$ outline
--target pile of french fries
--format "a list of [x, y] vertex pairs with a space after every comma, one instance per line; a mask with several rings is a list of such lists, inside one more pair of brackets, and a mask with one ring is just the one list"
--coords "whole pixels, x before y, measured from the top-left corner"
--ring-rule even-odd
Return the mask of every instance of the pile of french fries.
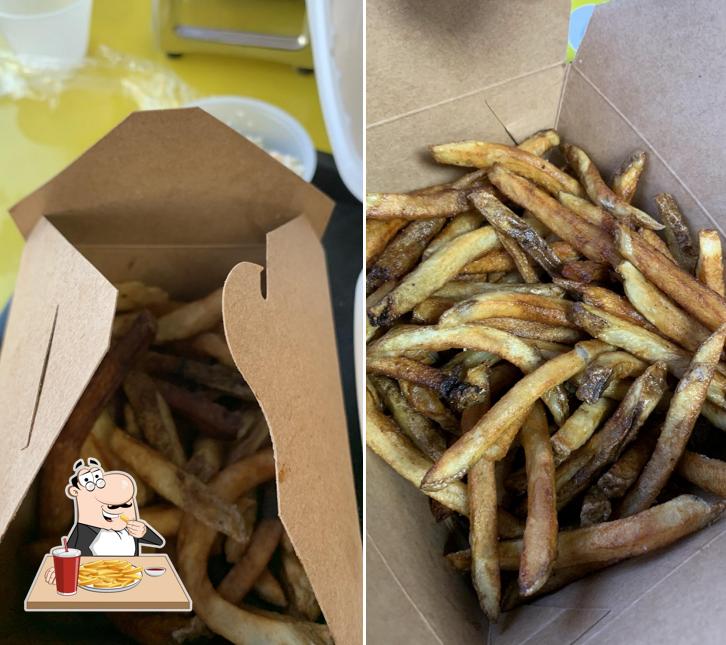
[[107, 559], [84, 564], [79, 567], [78, 585], [103, 589], [121, 589], [132, 585], [142, 578], [143, 567], [134, 567], [130, 562], [117, 559], [111, 560]]
[[[516, 146], [471, 141], [431, 146], [434, 161], [474, 169], [455, 181], [402, 194], [375, 193], [367, 195], [367, 445], [397, 472], [431, 498], [433, 517], [449, 522], [454, 542], [464, 536], [462, 547], [445, 554], [454, 567], [469, 572], [481, 605], [491, 622], [508, 609], [624, 559], [659, 549], [715, 521], [725, 508], [726, 467], [720, 433], [726, 429], [726, 362], [722, 362], [726, 323], [721, 241], [715, 230], [702, 230], [694, 240], [672, 195], [657, 196], [658, 219], [631, 204], [647, 160], [644, 152], [632, 154], [608, 186], [587, 153], [550, 130], [537, 133]], [[704, 495], [685, 494], [697, 487]]]
[[216, 634], [234, 643], [269, 642], [329, 644], [333, 641], [304, 570], [277, 514], [274, 461], [268, 426], [254, 396], [233, 362], [222, 330], [222, 289], [199, 300], [185, 303], [172, 300], [164, 290], [137, 282], [120, 283], [112, 344], [52, 448], [41, 471], [38, 515], [40, 539], [27, 549], [35, 564], [73, 525], [73, 510], [64, 493], [77, 458], [96, 457], [106, 470], [117, 469], [130, 473], [136, 481], [140, 517], [167, 539], [163, 551], [171, 556], [193, 601], [194, 614], [108, 614], [119, 630], [141, 643], [184, 642]]

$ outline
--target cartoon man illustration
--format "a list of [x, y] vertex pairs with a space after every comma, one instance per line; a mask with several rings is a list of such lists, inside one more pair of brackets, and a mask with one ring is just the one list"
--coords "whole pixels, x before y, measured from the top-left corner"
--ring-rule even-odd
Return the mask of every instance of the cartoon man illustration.
[[[73, 475], [69, 479], [65, 494], [74, 502], [75, 522], [68, 536], [68, 547], [79, 549], [82, 556], [137, 556], [140, 552], [140, 544], [160, 549], [165, 543], [165, 539], [139, 517], [136, 499], [136, 485], [134, 479], [123, 471], [104, 472], [98, 460], [89, 457], [87, 465], [81, 458], [75, 462]], [[45, 572], [45, 580], [52, 585], [55, 581], [55, 573], [52, 567]]]

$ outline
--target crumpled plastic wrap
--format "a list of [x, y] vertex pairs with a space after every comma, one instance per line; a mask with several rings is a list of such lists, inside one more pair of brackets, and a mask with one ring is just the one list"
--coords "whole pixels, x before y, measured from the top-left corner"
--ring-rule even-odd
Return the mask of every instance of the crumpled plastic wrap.
[[197, 97], [193, 90], [173, 72], [149, 60], [123, 54], [101, 44], [92, 56], [87, 56], [81, 64], [70, 68], [59, 66], [50, 60], [24, 60], [7, 51], [0, 51], [0, 98], [44, 100], [53, 107], [57, 104], [61, 93], [69, 89], [83, 89], [104, 90], [121, 93], [135, 102], [141, 110], [179, 107]]

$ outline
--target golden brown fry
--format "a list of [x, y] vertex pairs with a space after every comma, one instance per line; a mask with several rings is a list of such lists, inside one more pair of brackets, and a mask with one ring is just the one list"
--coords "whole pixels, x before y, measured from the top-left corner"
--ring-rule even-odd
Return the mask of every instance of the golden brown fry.
[[[481, 458], [500, 459], [506, 454], [507, 443], [511, 443], [534, 402], [550, 389], [570, 378], [600, 354], [611, 349], [606, 344], [595, 341], [586, 341], [577, 344], [573, 351], [548, 361], [516, 383], [484, 416], [472, 429], [457, 440], [427, 474], [421, 485], [423, 491], [439, 490], [465, 474], [470, 466]], [[504, 445], [497, 445], [498, 440], [504, 440]], [[496, 447], [493, 455], [490, 449]]]
[[690, 273], [694, 271], [698, 256], [684, 217], [674, 197], [667, 193], [659, 193], [655, 198], [660, 215], [665, 225], [664, 233], [669, 250], [681, 268]]
[[288, 602], [283, 589], [281, 585], [269, 569], [265, 569], [260, 575], [254, 585], [254, 591], [261, 599], [270, 604], [283, 608], [288, 606]]
[[561, 274], [563, 278], [583, 283], [600, 282], [607, 281], [610, 276], [610, 268], [607, 264], [586, 260], [581, 261], [575, 261], [564, 263], [561, 269]]
[[[623, 349], [647, 362], [664, 361], [673, 375], [680, 378], [685, 374], [691, 358], [690, 354], [667, 340], [618, 317], [581, 303], [576, 303], [573, 307], [573, 319], [592, 336]], [[718, 406], [726, 407], [726, 376], [717, 371], [708, 389], [708, 398]]]
[[547, 341], [557, 343], [571, 344], [581, 339], [582, 335], [579, 331], [570, 327], [551, 325], [534, 321], [503, 317], [496, 317], [494, 318], [488, 318], [481, 323], [485, 326], [502, 330], [515, 335], [521, 338]]
[[591, 457], [568, 481], [558, 488], [557, 504], [560, 509], [588, 487], [596, 476], [607, 466], [615, 461], [623, 450], [637, 435], [638, 431], [654, 409], [666, 389], [666, 367], [664, 363], [658, 362], [649, 367], [635, 381], [613, 415], [598, 434], [594, 452]]
[[689, 451], [685, 451], [677, 466], [677, 473], [691, 483], [707, 491], [722, 497], [726, 497], [726, 462]]
[[489, 173], [490, 180], [506, 197], [528, 210], [550, 230], [590, 260], [615, 264], [619, 257], [609, 236], [604, 234], [601, 228], [583, 220], [577, 215], [560, 204], [553, 198], [530, 182], [510, 172], [498, 164]]
[[698, 346], [709, 334], [709, 330], [676, 305], [661, 291], [644, 277], [645, 276], [628, 261], [624, 261], [616, 267], [618, 274], [622, 277], [624, 289], [629, 300], [634, 303], [640, 313], [664, 336], [674, 341], [686, 349], [695, 350]]
[[232, 504], [223, 503], [208, 487], [195, 477], [168, 461], [158, 452], [131, 437], [117, 427], [111, 434], [111, 448], [126, 463], [134, 467], [139, 476], [160, 495], [214, 529], [241, 540], [248, 536], [248, 528], [244, 522], [237, 507]]
[[439, 434], [428, 419], [411, 408], [394, 381], [384, 377], [371, 377], [373, 382], [391, 415], [401, 429], [424, 454], [434, 461], [438, 459], [446, 448], [446, 443], [443, 436]]
[[382, 252], [370, 269], [366, 278], [366, 285], [367, 293], [371, 293], [387, 282], [398, 279], [405, 275], [416, 265], [429, 241], [443, 228], [446, 218], [435, 218], [412, 222], [400, 231]]
[[61, 535], [73, 523], [73, 512], [65, 493], [69, 472], [73, 471], [73, 464], [78, 458], [80, 450], [94, 423], [139, 357], [146, 350], [153, 339], [156, 329], [155, 320], [146, 310], [135, 316], [132, 325], [123, 336], [114, 340], [67, 420], [56, 441], [48, 454], [40, 475], [40, 506], [38, 515], [40, 531], [44, 534]]
[[639, 228], [638, 232], [642, 239], [664, 255], [673, 262], [677, 263], [666, 243], [659, 235], [659, 234], [651, 229]]
[[624, 499], [620, 512], [623, 517], [637, 513], [651, 506], [666, 483], [683, 453], [705, 399], [708, 386], [712, 379], [726, 338], [726, 323], [704, 341], [695, 353], [687, 370], [679, 382], [672, 400], [653, 453], [636, 483]]
[[610, 230], [614, 223], [612, 215], [587, 199], [567, 193], [561, 192], [557, 196], [560, 203], [565, 207], [576, 214], [585, 221], [590, 224], [601, 228], [605, 231]]
[[222, 289], [220, 288], [203, 298], [193, 302], [187, 303], [171, 312], [159, 318], [155, 343], [163, 343], [193, 337], [200, 333], [208, 331], [218, 325], [222, 320]]
[[646, 153], [643, 151], [636, 151], [624, 163], [614, 176], [612, 182], [612, 190], [620, 199], [627, 203], [631, 203], [637, 189], [640, 178], [645, 168], [646, 160]]
[[699, 231], [699, 255], [696, 270], [696, 276], [701, 282], [723, 297], [726, 291], [724, 283], [724, 273], [721, 240], [717, 231], [712, 229]]
[[216, 439], [199, 435], [194, 441], [192, 455], [185, 465], [185, 469], [194, 475], [204, 483], [209, 482], [212, 478], [222, 467], [224, 463], [224, 452], [226, 448], [223, 443]]
[[236, 367], [230, 351], [223, 334], [215, 332], [205, 332], [193, 338], [190, 342], [190, 347], [196, 351], [206, 356], [213, 358], [228, 367], [234, 368]]
[[554, 464], [552, 452], [549, 441], [549, 433], [546, 415], [540, 403], [536, 401], [522, 427], [521, 440], [525, 455], [528, 484], [527, 518], [523, 539], [523, 548], [518, 580], [521, 593], [526, 596], [536, 593], [546, 582], [552, 570], [557, 553], [557, 540], [558, 524], [555, 497]]
[[417, 324], [421, 323], [426, 324], [436, 324], [442, 314], [453, 306], [458, 301], [454, 300], [432, 296], [417, 305], [412, 311], [411, 321]]
[[[461, 269], [460, 276], [475, 275], [486, 273], [513, 271], [516, 266], [511, 256], [503, 249], [496, 249], [469, 263]], [[551, 250], [554, 255], [560, 262], [564, 262], [577, 260], [580, 256], [572, 246], [566, 242], [556, 241], [549, 245]]]
[[484, 322], [487, 318], [500, 317], [506, 317], [515, 318], [557, 326], [576, 327], [570, 320], [571, 303], [567, 300], [523, 293], [501, 293], [494, 292], [480, 294], [453, 306], [440, 317], [439, 325], [443, 327], [455, 326], [476, 322]]
[[602, 398], [593, 403], [584, 403], [576, 410], [550, 439], [555, 455], [555, 460], [558, 465], [568, 458], [571, 453], [585, 444], [597, 429], [607, 413], [614, 409], [614, 402], [606, 398]]
[[432, 157], [439, 163], [488, 169], [497, 164], [536, 183], [555, 195], [561, 191], [579, 195], [583, 192], [576, 180], [542, 158], [512, 146], [474, 141], [466, 141], [455, 143], [431, 146]]
[[401, 391], [414, 410], [430, 419], [448, 432], [454, 434], [459, 434], [459, 425], [457, 420], [453, 413], [444, 405], [435, 391], [427, 387], [415, 384], [405, 380], [400, 380], [399, 384]]
[[186, 456], [180, 441], [178, 433], [167, 404], [157, 389], [151, 377], [147, 374], [138, 370], [131, 370], [124, 381], [123, 388], [134, 411], [135, 417], [147, 442], [177, 466], [183, 466], [186, 462]]
[[613, 371], [611, 367], [600, 365], [593, 363], [580, 375], [577, 377], [578, 387], [576, 391], [576, 397], [582, 402], [593, 404], [602, 397], [603, 393], [610, 381], [613, 375]]
[[[377, 409], [369, 393], [367, 393], [366, 418], [366, 443], [368, 447], [393, 468], [397, 473], [417, 487], [420, 485], [425, 474], [433, 463], [416, 449], [412, 442], [400, 433], [396, 425], [392, 420]], [[455, 482], [442, 490], [425, 493], [446, 507], [466, 516], [469, 512], [467, 491], [465, 486], [459, 482]]]
[[542, 156], [551, 149], [557, 147], [560, 143], [560, 139], [559, 134], [554, 130], [548, 129], [537, 132], [521, 142], [516, 146], [521, 150], [537, 156]]
[[439, 184], [431, 185], [411, 191], [410, 194], [419, 195], [437, 193], [444, 190], [461, 189], [484, 185], [488, 184], [485, 170], [476, 170], [465, 174], [453, 181]]
[[408, 193], [367, 193], [366, 198], [366, 216], [370, 219], [382, 219], [401, 218], [409, 220], [422, 219], [428, 219], [436, 217], [451, 217], [466, 212], [470, 207], [467, 199], [468, 189], [443, 189], [435, 192], [414, 194]]
[[394, 218], [386, 220], [378, 220], [366, 219], [366, 264], [368, 265], [381, 254], [393, 237], [409, 222], [405, 219], [401, 218]]
[[453, 239], [463, 234], [477, 229], [482, 225], [483, 219], [479, 213], [474, 211], [468, 211], [458, 215], [451, 219], [434, 239], [433, 238], [422, 254], [422, 259], [425, 260]]
[[618, 227], [615, 235], [620, 253], [633, 264], [652, 283], [712, 331], [718, 328], [726, 319], [726, 300], [687, 272], [682, 269], [645, 242], [635, 233], [624, 227]]
[[497, 230], [497, 234], [500, 244], [512, 259], [517, 271], [525, 283], [537, 283], [540, 281], [534, 263], [519, 245], [516, 240], [500, 230]]
[[115, 286], [118, 292], [116, 308], [116, 312], [127, 312], [165, 303], [169, 300], [169, 295], [163, 289], [153, 286], [148, 286], [141, 282], [137, 281], [127, 281], [129, 282], [117, 283]]
[[580, 180], [591, 200], [605, 209], [623, 222], [656, 230], [662, 230], [664, 226], [644, 212], [618, 197], [606, 184], [592, 161], [582, 149], [570, 144], [565, 144], [561, 147], [568, 162]]
[[372, 324], [378, 326], [390, 324], [438, 290], [459, 272], [470, 261], [497, 247], [499, 245], [494, 228], [485, 227], [462, 235], [451, 241], [410, 273], [406, 277], [399, 285], [380, 302], [368, 309], [368, 315]]
[[481, 293], [495, 292], [516, 293], [527, 293], [558, 298], [563, 296], [564, 290], [559, 286], [552, 284], [494, 284], [487, 282], [453, 280], [444, 285], [441, 289], [434, 293], [433, 297], [458, 301], [470, 298]]
[[283, 533], [280, 543], [281, 547], [282, 580], [289, 598], [291, 615], [313, 621], [317, 620], [321, 616], [321, 611], [310, 583], [302, 565], [294, 550], [293, 546], [287, 534]]

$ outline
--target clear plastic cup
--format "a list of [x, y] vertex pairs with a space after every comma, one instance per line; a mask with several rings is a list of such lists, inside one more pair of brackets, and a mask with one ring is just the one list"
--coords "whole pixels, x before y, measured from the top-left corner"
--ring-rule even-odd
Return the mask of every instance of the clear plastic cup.
[[61, 595], [73, 595], [77, 593], [81, 551], [77, 549], [70, 548], [66, 550], [63, 546], [52, 549], [57, 593]]
[[0, 31], [9, 46], [24, 63], [30, 66], [56, 66], [63, 67], [72, 66], [82, 61], [88, 49], [92, 0], [0, 0]]

